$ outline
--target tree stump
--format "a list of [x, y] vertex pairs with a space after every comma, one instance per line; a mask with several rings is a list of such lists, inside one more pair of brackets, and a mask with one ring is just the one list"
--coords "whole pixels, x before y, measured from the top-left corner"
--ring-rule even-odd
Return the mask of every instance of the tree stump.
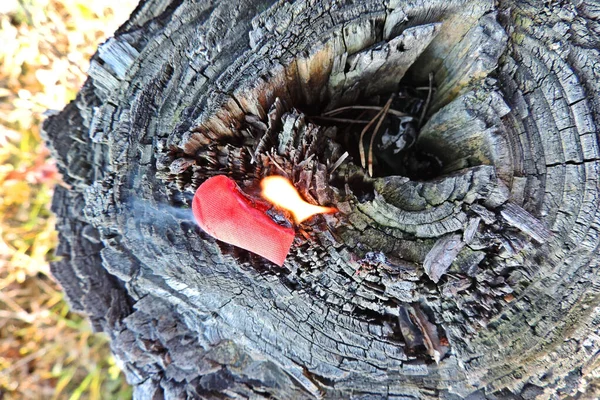
[[[44, 132], [69, 189], [57, 187], [53, 200], [61, 242], [51, 271], [63, 286], [73, 308], [87, 314], [97, 330], [106, 332], [138, 399], [215, 398], [443, 398], [546, 398], [572, 396], [587, 388], [600, 362], [598, 245], [600, 239], [598, 122], [600, 118], [600, 7], [593, 0], [538, 2], [530, 0], [310, 1], [241, 0], [237, 2], [146, 0], [93, 58], [88, 80], [73, 103], [44, 123]], [[215, 175], [228, 175], [247, 193], [255, 193], [261, 177], [280, 174], [290, 179], [307, 202], [336, 207], [339, 213], [316, 216], [294, 227], [297, 235], [283, 267], [210, 237], [195, 224], [189, 206], [200, 183]], [[272, 209], [275, 220], [287, 221], [280, 212]]]

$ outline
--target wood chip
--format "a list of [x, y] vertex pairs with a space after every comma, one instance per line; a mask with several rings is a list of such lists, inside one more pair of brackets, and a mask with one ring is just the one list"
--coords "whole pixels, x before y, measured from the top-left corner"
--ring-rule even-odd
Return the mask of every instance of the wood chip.
[[446, 272], [458, 254], [465, 244], [461, 239], [461, 235], [457, 234], [450, 234], [439, 239], [434, 245], [425, 258], [423, 266], [426, 273], [433, 282], [437, 283]]
[[429, 355], [434, 359], [436, 363], [439, 363], [444, 356], [445, 356], [449, 349], [441, 344], [437, 331], [437, 326], [430, 322], [425, 314], [417, 304], [413, 304], [409, 310], [415, 324], [419, 329], [423, 335], [424, 343]]
[[553, 233], [541, 223], [537, 218], [533, 216], [520, 206], [512, 203], [507, 203], [501, 208], [500, 212], [502, 216], [508, 224], [518, 229], [540, 243], [544, 243], [550, 239]]
[[481, 221], [481, 217], [477, 217], [475, 218], [471, 218], [463, 234], [463, 241], [467, 244], [471, 243], [476, 233], [478, 228]]

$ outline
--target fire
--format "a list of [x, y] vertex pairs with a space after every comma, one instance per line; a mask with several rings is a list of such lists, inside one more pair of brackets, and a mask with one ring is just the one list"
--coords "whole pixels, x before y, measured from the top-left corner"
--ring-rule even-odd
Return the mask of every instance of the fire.
[[294, 186], [285, 178], [281, 176], [270, 176], [264, 178], [261, 182], [262, 196], [276, 206], [289, 211], [294, 217], [296, 223], [303, 222], [315, 214], [324, 213], [333, 213], [338, 211], [336, 208], [319, 206], [308, 203], [302, 199]]

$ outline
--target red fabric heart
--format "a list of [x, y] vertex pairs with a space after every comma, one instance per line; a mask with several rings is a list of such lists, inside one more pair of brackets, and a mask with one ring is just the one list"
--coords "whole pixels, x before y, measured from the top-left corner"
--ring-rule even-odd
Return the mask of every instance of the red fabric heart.
[[282, 266], [294, 239], [295, 233], [293, 229], [280, 226], [262, 211], [252, 206], [251, 202], [243, 195], [235, 182], [226, 176], [220, 175], [208, 179], [200, 185], [195, 194], [192, 205], [193, 214], [199, 226], [207, 233], [217, 239], [255, 253], [273, 262], [278, 265]]

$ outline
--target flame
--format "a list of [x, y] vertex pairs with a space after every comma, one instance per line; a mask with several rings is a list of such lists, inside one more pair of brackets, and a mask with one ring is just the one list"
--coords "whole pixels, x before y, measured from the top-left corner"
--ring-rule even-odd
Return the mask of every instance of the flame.
[[324, 213], [333, 213], [338, 211], [336, 208], [319, 206], [308, 203], [302, 199], [293, 184], [282, 176], [270, 176], [264, 178], [261, 182], [262, 196], [276, 206], [289, 211], [294, 217], [296, 223], [303, 222], [315, 214]]

